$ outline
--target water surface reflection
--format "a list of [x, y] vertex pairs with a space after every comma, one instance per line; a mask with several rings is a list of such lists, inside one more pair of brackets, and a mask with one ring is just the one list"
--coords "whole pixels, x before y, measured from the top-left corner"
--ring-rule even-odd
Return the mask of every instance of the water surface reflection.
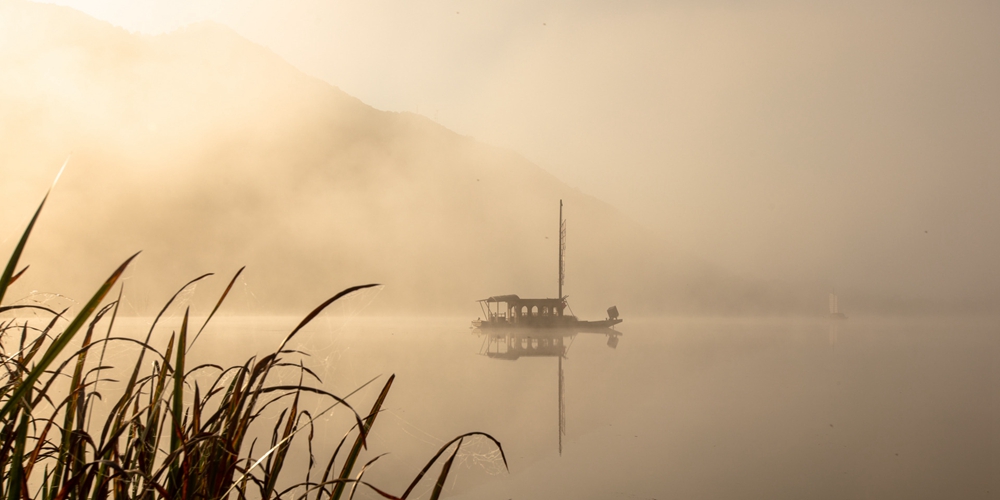
[[557, 357], [558, 373], [557, 383], [558, 389], [558, 434], [558, 453], [562, 455], [563, 439], [566, 434], [566, 415], [564, 395], [565, 391], [565, 380], [563, 368], [563, 359], [567, 357], [568, 348], [579, 333], [602, 335], [607, 336], [607, 347], [616, 348], [622, 332], [609, 328], [593, 328], [581, 330], [574, 328], [546, 328], [542, 329], [528, 328], [473, 328], [474, 333], [484, 338], [480, 353], [492, 359], [514, 361], [522, 357]]
[[[452, 498], [923, 498], [997, 498], [999, 476], [996, 472], [1000, 455], [1000, 330], [996, 321], [881, 318], [852, 317], [849, 321], [712, 319], [630, 320], [627, 334], [612, 352], [602, 337], [582, 334], [531, 340], [530, 356], [527, 340], [470, 336], [466, 318], [397, 319], [320, 317], [289, 346], [310, 354], [303, 361], [321, 377], [325, 389], [345, 395], [377, 375], [397, 377], [369, 443], [368, 457], [388, 452], [365, 476], [390, 491], [400, 492], [434, 452], [451, 437], [474, 429], [490, 433], [503, 443], [512, 470], [507, 475], [490, 445], [474, 442], [460, 453], [445, 492]], [[300, 318], [222, 318], [203, 335], [192, 355], [223, 364], [240, 361], [242, 356], [272, 349]], [[314, 454], [328, 457], [344, 433], [342, 414], [317, 427]], [[376, 383], [349, 399], [363, 409], [369, 406], [381, 384]], [[556, 432], [560, 394], [571, 424], [567, 435]], [[487, 353], [517, 353], [512, 363]], [[565, 384], [558, 382], [561, 361]], [[357, 498], [376, 498], [359, 490]], [[307, 457], [295, 466], [308, 467]]]

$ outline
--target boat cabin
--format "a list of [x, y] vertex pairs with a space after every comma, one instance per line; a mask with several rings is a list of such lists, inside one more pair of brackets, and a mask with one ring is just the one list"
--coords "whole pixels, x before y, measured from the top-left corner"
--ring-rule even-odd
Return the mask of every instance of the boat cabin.
[[535, 327], [546, 327], [559, 326], [575, 322], [576, 318], [571, 315], [565, 314], [567, 306], [565, 298], [560, 299], [556, 298], [523, 299], [516, 295], [501, 295], [487, 298], [479, 301], [486, 318], [480, 321], [482, 326]]

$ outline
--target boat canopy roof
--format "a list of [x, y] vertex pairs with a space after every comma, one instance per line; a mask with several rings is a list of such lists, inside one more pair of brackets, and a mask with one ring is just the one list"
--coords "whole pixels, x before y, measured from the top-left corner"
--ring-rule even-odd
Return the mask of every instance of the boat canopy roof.
[[515, 295], [504, 295], [492, 296], [486, 299], [482, 299], [478, 302], [496, 303], [497, 302], [515, 302], [521, 300], [518, 295]]
[[502, 302], [513, 306], [516, 305], [540, 305], [557, 306], [565, 302], [561, 299], [557, 298], [521, 298], [517, 295], [499, 295], [480, 300], [479, 302], [492, 303], [497, 303]]

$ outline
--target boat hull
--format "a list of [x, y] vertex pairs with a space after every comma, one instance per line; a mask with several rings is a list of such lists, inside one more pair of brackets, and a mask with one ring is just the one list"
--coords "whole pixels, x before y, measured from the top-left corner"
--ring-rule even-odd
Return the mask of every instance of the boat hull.
[[529, 322], [515, 323], [504, 321], [494, 321], [477, 319], [472, 322], [473, 327], [483, 330], [519, 330], [556, 331], [571, 330], [579, 332], [596, 332], [609, 329], [622, 322], [622, 320], [617, 318], [597, 321], [583, 321], [574, 319], [566, 321], [537, 322]]

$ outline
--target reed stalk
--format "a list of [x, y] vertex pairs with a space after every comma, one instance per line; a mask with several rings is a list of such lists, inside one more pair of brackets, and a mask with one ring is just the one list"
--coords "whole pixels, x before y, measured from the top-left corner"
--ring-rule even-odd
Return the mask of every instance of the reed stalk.
[[[390, 376], [371, 409], [363, 418], [345, 399], [306, 382], [306, 375], [319, 380], [303, 363], [289, 363], [287, 343], [328, 306], [347, 294], [376, 285], [350, 286], [313, 309], [271, 353], [225, 369], [210, 363], [188, 368], [191, 349], [221, 306], [243, 268], [236, 273], [197, 332], [193, 333], [190, 308], [185, 309], [180, 330], [172, 334], [161, 352], [150, 340], [161, 319], [181, 292], [209, 275], [200, 276], [181, 287], [160, 311], [143, 340], [112, 335], [124, 287], [113, 301], [105, 301], [137, 253], [119, 265], [71, 319], [64, 312], [37, 305], [3, 305], [9, 286], [24, 276], [27, 267], [17, 270], [24, 249], [48, 197], [47, 193], [33, 215], [0, 276], [0, 311], [7, 319], [0, 318], [0, 466], [0, 492], [9, 500], [36, 498], [44, 500], [294, 498], [340, 499], [349, 488], [351, 498], [360, 484], [388, 499], [405, 499], [448, 448], [457, 445], [440, 470], [431, 498], [439, 497], [463, 438], [478, 433], [495, 442], [506, 465], [501, 444], [491, 436], [475, 432], [457, 437], [438, 451], [399, 497], [362, 480], [364, 473], [379, 457], [369, 460], [356, 475], [354, 470], [395, 377]], [[343, 437], [354, 436], [353, 446], [342, 459], [335, 450], [320, 481], [310, 481], [315, 417], [301, 407], [303, 394], [330, 401], [323, 415], [339, 407], [351, 414], [356, 424]], [[101, 377], [114, 367], [105, 365], [105, 352], [110, 343], [138, 344], [139, 352], [126, 381], [118, 384]], [[289, 478], [285, 467], [294, 439], [305, 439], [311, 457], [304, 478]], [[256, 441], [246, 442], [266, 419], [278, 414], [267, 448], [256, 452]], [[298, 369], [298, 382], [292, 385], [273, 383], [275, 372]], [[106, 414], [94, 411], [97, 403], [119, 388], [121, 392]], [[212, 369], [218, 373], [205, 384], [194, 377]], [[37, 316], [31, 319], [19, 318], [16, 314], [30, 308]], [[339, 461], [341, 471], [334, 480], [329, 477]], [[95, 333], [106, 326], [104, 337]], [[31, 323], [42, 315], [41, 325]], [[64, 353], [73, 344], [76, 351]]]

